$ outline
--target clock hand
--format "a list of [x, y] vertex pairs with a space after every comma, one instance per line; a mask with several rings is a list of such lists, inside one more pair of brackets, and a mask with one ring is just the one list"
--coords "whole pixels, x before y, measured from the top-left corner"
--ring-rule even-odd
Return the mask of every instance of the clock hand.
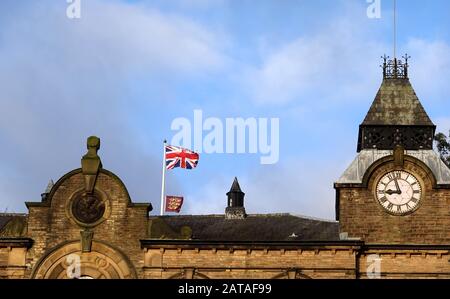
[[385, 193], [389, 195], [395, 194], [399, 193], [397, 191], [389, 190], [385, 191]]
[[397, 190], [396, 191], [397, 194], [401, 194], [402, 192], [399, 186], [398, 182], [396, 178], [394, 178], [394, 180], [396, 187]]

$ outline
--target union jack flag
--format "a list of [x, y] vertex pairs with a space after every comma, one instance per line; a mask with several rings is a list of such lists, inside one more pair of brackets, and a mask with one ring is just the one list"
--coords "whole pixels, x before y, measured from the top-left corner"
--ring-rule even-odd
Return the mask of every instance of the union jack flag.
[[165, 151], [166, 169], [172, 169], [176, 167], [179, 167], [187, 169], [191, 169], [196, 167], [198, 163], [199, 158], [199, 154], [187, 149], [175, 146], [167, 145], [165, 147]]

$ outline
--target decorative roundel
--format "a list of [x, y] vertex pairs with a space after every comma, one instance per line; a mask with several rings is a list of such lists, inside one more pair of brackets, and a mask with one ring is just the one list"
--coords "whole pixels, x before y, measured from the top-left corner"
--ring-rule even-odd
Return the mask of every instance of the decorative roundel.
[[392, 171], [385, 174], [378, 181], [376, 188], [376, 198], [384, 209], [388, 212], [394, 215], [404, 215], [412, 212], [416, 210], [422, 197], [422, 191], [423, 189], [419, 180], [412, 174], [401, 169], [400, 171]]
[[91, 193], [82, 192], [77, 194], [73, 200], [71, 209], [72, 213], [76, 220], [84, 224], [93, 224], [101, 220], [105, 213], [106, 208], [105, 203], [97, 192]]

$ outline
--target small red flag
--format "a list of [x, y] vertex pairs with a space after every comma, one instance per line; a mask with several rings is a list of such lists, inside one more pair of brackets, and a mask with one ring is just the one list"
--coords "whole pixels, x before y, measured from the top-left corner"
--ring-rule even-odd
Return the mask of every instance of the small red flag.
[[168, 212], [174, 212], [179, 213], [181, 209], [183, 202], [183, 197], [177, 196], [166, 196], [166, 204], [165, 211]]

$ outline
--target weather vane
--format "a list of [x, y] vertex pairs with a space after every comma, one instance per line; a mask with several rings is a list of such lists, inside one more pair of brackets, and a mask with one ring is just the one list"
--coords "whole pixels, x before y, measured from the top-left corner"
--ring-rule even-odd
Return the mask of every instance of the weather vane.
[[403, 60], [397, 58], [397, 26], [397, 13], [396, 0], [392, 0], [394, 1], [394, 31], [394, 38], [393, 42], [394, 54], [393, 59], [390, 59], [390, 57], [385, 55], [381, 57], [383, 60], [383, 65], [380, 66], [383, 68], [383, 79], [391, 79], [408, 78], [408, 66], [409, 68], [408, 59], [411, 57], [407, 54], [402, 56]]

